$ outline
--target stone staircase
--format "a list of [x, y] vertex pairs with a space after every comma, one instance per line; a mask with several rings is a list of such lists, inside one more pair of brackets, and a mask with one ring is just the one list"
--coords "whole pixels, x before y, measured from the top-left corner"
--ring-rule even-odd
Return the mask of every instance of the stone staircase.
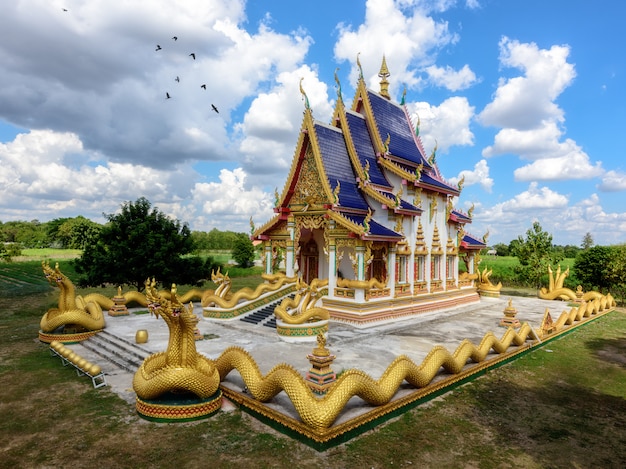
[[136, 343], [127, 340], [113, 335], [105, 330], [104, 330], [84, 341], [80, 342], [82, 346], [121, 369], [133, 373], [137, 370], [145, 358], [152, 354]]
[[268, 327], [272, 328], [276, 328], [276, 320], [275, 316], [273, 316], [275, 308], [287, 297], [294, 298], [295, 294], [293, 293], [285, 297], [279, 299], [241, 318], [239, 320], [247, 323], [256, 325], [261, 324]]

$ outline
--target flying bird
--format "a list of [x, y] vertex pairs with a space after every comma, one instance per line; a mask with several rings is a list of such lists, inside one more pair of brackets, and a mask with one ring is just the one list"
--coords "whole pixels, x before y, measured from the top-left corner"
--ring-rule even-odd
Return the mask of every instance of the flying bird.
[[169, 93], [167, 91], [166, 93], [166, 99], [170, 99], [171, 97]]
[[201, 85], [201, 89], [202, 88], [206, 90], [206, 84], [202, 84], [204, 85]]
[[189, 56], [190, 56], [195, 60], [196, 58], [195, 53], [190, 53]]
[[173, 36], [172, 39], [175, 41], [177, 41], [178, 37], [177, 36]]
[[177, 82], [180, 82], [180, 80], [178, 76], [175, 78], [176, 83]]
[[63, 8], [61, 9], [65, 12], [69, 11], [65, 8]]
[[162, 49], [160, 45], [157, 44], [156, 49], [154, 50], [158, 51]]
[[217, 108], [214, 104], [211, 104], [212, 110], [216, 112], [216, 113], [220, 113], [219, 112]]

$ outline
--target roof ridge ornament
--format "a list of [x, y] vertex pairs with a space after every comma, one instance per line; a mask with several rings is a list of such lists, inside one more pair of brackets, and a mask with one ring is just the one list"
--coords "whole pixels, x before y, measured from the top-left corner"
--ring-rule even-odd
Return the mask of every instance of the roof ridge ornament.
[[299, 85], [299, 89], [302, 95], [303, 99], [305, 103], [305, 108], [310, 110], [310, 105], [308, 97], [302, 86], [302, 83], [304, 79], [304, 77], [301, 77]]
[[406, 95], [407, 90], [405, 85], [403, 90], [402, 99], [400, 105], [404, 106], [405, 105]]
[[385, 55], [383, 54], [382, 64], [378, 75], [381, 79], [380, 84], [380, 95], [390, 100], [391, 98], [389, 94], [388, 87], [389, 89], [389, 83], [387, 79], [390, 75], [390, 73], [387, 66], [386, 61]]
[[361, 64], [359, 58], [360, 52], [358, 52], [357, 55], [356, 61], [358, 69], [359, 69], [359, 80], [363, 80], [363, 72]]
[[336, 88], [338, 99], [339, 100], [343, 102], [341, 86], [337, 73], [337, 71], [341, 68], [337, 67], [335, 70], [334, 75], [335, 82], [337, 83], [337, 88]]

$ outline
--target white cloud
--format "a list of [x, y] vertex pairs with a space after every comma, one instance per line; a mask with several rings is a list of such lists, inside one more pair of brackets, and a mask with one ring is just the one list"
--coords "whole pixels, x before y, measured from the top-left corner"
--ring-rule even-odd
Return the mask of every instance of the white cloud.
[[454, 3], [449, 1], [425, 4], [419, 1], [368, 0], [366, 4], [365, 21], [355, 29], [352, 25], [342, 24], [338, 27], [339, 37], [334, 49], [335, 57], [338, 61], [347, 61], [353, 65], [350, 77], [351, 83], [357, 80], [356, 56], [361, 51], [360, 60], [364, 73], [369, 73], [365, 81], [374, 89], [378, 89], [379, 78], [377, 74], [384, 54], [390, 71], [393, 77], [390, 86], [390, 92], [393, 96], [405, 85], [410, 88], [417, 87], [423, 80], [418, 74], [420, 68], [430, 65], [434, 62], [434, 54], [443, 46], [456, 42], [459, 38], [449, 31], [447, 22], [436, 20], [428, 15], [428, 4], [436, 11], [444, 11]]
[[316, 72], [307, 66], [302, 66], [295, 70], [281, 73], [276, 77], [276, 85], [269, 91], [258, 95], [252, 102], [241, 124], [236, 126], [237, 132], [242, 136], [239, 147], [242, 157], [243, 168], [247, 173], [256, 175], [271, 174], [279, 174], [284, 178], [289, 167], [298, 138], [304, 107], [299, 89], [300, 80], [309, 100], [314, 118], [322, 122], [329, 122], [333, 109], [329, 102], [327, 85], [319, 80]]
[[459, 181], [464, 178], [464, 187], [475, 185], [480, 185], [486, 193], [491, 193], [495, 181], [490, 176], [489, 167], [486, 160], [482, 159], [474, 165], [473, 170], [462, 170], [457, 177], [450, 178], [449, 182], [457, 185]]
[[407, 107], [414, 123], [420, 122], [420, 135], [426, 149], [433, 149], [436, 143], [439, 151], [446, 154], [451, 146], [457, 145], [470, 146], [474, 144], [474, 136], [469, 127], [474, 115], [474, 109], [465, 97], [451, 97], [442, 102], [439, 106], [434, 106], [426, 102], [407, 103]]
[[255, 185], [245, 184], [248, 177], [241, 167], [231, 171], [224, 169], [220, 171], [219, 182], [201, 183], [195, 184], [192, 193], [194, 204], [202, 208], [197, 215], [196, 224], [204, 229], [209, 229], [217, 226], [221, 229], [228, 229], [234, 231], [248, 231], [249, 227], [244, 224], [243, 220], [248, 220], [252, 216], [256, 224], [265, 223], [273, 214], [273, 197]]
[[443, 67], [432, 65], [425, 69], [431, 82], [438, 86], [444, 87], [453, 92], [466, 89], [470, 87], [477, 82], [477, 77], [467, 64], [458, 71], [449, 66]]
[[603, 175], [601, 183], [597, 186], [599, 190], [605, 192], [615, 192], [622, 191], [626, 190], [626, 173], [610, 170]]
[[525, 75], [501, 80], [494, 98], [479, 115], [479, 119], [483, 124], [525, 130], [531, 129], [544, 120], [553, 120], [559, 122], [563, 120], [563, 111], [553, 102], [572, 82], [576, 74], [573, 65], [567, 62], [569, 48], [565, 46], [552, 46], [549, 50], [541, 49], [534, 43], [524, 43], [504, 37], [500, 42], [500, 61], [503, 66], [521, 69]]

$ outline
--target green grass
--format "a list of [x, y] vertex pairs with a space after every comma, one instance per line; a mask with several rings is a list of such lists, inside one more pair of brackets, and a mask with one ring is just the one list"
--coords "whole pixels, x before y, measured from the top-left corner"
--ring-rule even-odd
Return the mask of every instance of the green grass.
[[[1, 467], [65, 467], [78, 464], [82, 467], [197, 467], [204, 464], [222, 468], [255, 467], [317, 468], [462, 467], [490, 468], [621, 467], [626, 466], [626, 343], [626, 313], [622, 310], [605, 315], [487, 374], [401, 416], [349, 442], [320, 453], [274, 431], [240, 411], [221, 412], [208, 420], [184, 424], [159, 424], [139, 419], [133, 407], [106, 388], [94, 390], [90, 383], [49, 355], [47, 347], [36, 340], [39, 322], [44, 312], [58, 301], [58, 292], [42, 281], [41, 265], [37, 262], [10, 264], [12, 273], [20, 273], [25, 290], [47, 287], [34, 293], [0, 297], [0, 381], [2, 385], [0, 436], [2, 443]], [[95, 290], [77, 290], [82, 295]]]

